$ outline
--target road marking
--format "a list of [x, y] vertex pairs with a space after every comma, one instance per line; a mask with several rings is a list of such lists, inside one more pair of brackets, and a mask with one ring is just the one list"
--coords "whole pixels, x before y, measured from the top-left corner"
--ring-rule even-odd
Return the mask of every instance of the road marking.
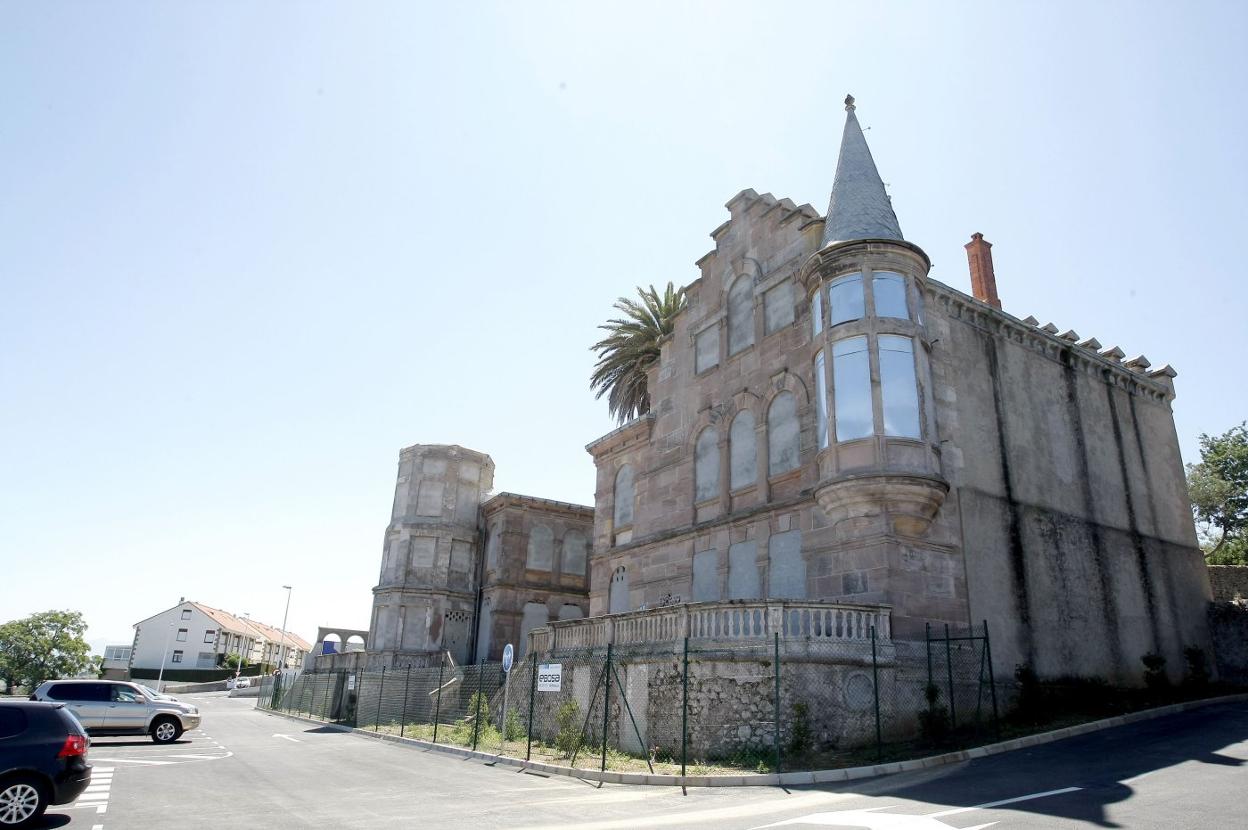
[[98, 760], [104, 760], [113, 763], [131, 763], [145, 765], [169, 765], [177, 762], [153, 760], [129, 759], [125, 758], [104, 758]]
[[[859, 796], [846, 793], [813, 792], [806, 795], [793, 797], [787, 796], [768, 802], [675, 813], [656, 816], [646, 816], [644, 822], [647, 827], [662, 827], [666, 826], [685, 827], [694, 822], [711, 822], [719, 820], [725, 821], [755, 815], [759, 816], [792, 809], [815, 808], [832, 802], [848, 800]], [[636, 817], [589, 822], [575, 825], [582, 830], [633, 830], [640, 824]], [[567, 823], [529, 826], [521, 830], [567, 830]]]
[[[1079, 791], [1080, 787], [1068, 787], [970, 806], [917, 815], [882, 811], [895, 809], [898, 805], [855, 809], [811, 814], [766, 825], [754, 830], [793, 825], [854, 826], [874, 830], [944, 830], [953, 826], [937, 819], [943, 817], [1012, 804]], [[963, 830], [983, 830], [998, 823], [994, 821], [961, 829]]]
[[995, 801], [969, 807], [958, 808], [930, 814], [927, 816], [934, 818], [977, 810], [989, 809], [1009, 804], [1079, 791], [1081, 787], [1069, 787], [1065, 788], [1041, 792], [1003, 800]]
[[163, 757], [170, 758], [205, 760], [213, 760], [232, 756], [232, 753], [225, 755], [214, 755], [192, 754], [171, 754]]
[[277, 738], [282, 738], [289, 741], [298, 743], [303, 742], [288, 735], [275, 733], [271, 736]]

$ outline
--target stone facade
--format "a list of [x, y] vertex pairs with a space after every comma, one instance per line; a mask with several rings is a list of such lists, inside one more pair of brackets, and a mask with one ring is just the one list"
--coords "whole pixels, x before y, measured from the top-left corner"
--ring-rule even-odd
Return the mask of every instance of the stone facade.
[[[506, 493], [490, 497], [495, 465], [488, 455], [458, 446], [416, 445], [401, 450], [391, 520], [387, 529], [364, 662], [373, 668], [434, 665], [445, 650], [456, 663], [500, 658], [504, 643], [513, 642], [521, 656], [528, 630], [554, 620], [580, 618], [588, 611], [587, 563], [593, 508]], [[318, 657], [317, 668], [341, 668], [362, 661], [356, 654]]]
[[[1087, 339], [1000, 311], [990, 261], [978, 250], [984, 298], [971, 297], [929, 278], [929, 259], [919, 247], [901, 238], [895, 219], [861, 238], [834, 238], [849, 222], [826, 222], [811, 207], [746, 189], [727, 203], [730, 219], [711, 233], [716, 247], [699, 261], [700, 277], [687, 287], [688, 301], [648, 378], [653, 411], [588, 445], [597, 469], [589, 612], [595, 616], [680, 602], [773, 597], [891, 605], [895, 639], [921, 639], [926, 623], [989, 624], [1001, 674], [1026, 661], [1043, 676], [1074, 674], [1138, 683], [1145, 652], [1162, 652], [1177, 673], [1184, 645], [1208, 646], [1209, 581], [1196, 540], [1172, 415], [1174, 372]], [[851, 101], [837, 180], [853, 190], [832, 209], [864, 204], [879, 215], [892, 212], [858, 128]], [[858, 164], [858, 174], [842, 176], [842, 168]]]

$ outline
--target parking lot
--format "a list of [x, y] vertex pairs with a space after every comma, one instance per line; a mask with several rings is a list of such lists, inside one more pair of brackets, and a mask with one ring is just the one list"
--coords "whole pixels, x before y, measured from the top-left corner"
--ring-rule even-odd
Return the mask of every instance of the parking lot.
[[161, 746], [141, 739], [101, 738], [92, 743], [93, 785], [75, 804], [50, 809], [41, 826], [108, 830], [230, 827], [256, 824], [284, 828], [426, 827], [627, 830], [637, 827], [755, 828], [784, 826], [927, 828], [1035, 828], [1064, 827], [1199, 828], [1227, 822], [1242, 809], [1242, 794], [1248, 787], [1248, 703], [1227, 703], [970, 762], [856, 783], [813, 787], [702, 788], [603, 786], [571, 778], [539, 775], [362, 737], [254, 710], [254, 698], [230, 698], [220, 693], [184, 697], [200, 706], [204, 724], [174, 744]]

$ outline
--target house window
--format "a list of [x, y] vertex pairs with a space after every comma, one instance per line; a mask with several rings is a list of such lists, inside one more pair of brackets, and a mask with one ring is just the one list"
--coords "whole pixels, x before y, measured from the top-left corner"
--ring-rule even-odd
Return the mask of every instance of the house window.
[[187, 642], [188, 629], [181, 628], [177, 630], [176, 640], [179, 642]]
[[626, 612], [630, 610], [629, 588], [628, 574], [624, 565], [616, 568], [613, 574], [609, 588], [609, 613], [613, 614]]
[[183, 650], [174, 650], [171, 659], [171, 663], [179, 663], [183, 662]]
[[821, 333], [823, 329], [822, 288], [820, 287], [813, 296], [811, 302], [811, 308], [812, 330], [813, 335], [817, 335]]
[[631, 526], [633, 519], [635, 494], [633, 472], [630, 466], [626, 464], [617, 472], [614, 490], [614, 523], [617, 528]]
[[215, 639], [216, 630], [206, 630], [204, 637], [204, 643], [213, 643]]
[[899, 274], [888, 272], [878, 272], [874, 274], [872, 283], [875, 315], [879, 317], [887, 317], [905, 319], [909, 319], [905, 282], [904, 278]]
[[719, 483], [719, 469], [720, 465], [717, 430], [709, 426], [700, 433], [695, 444], [694, 478], [695, 482], [695, 502], [701, 502], [718, 497]]
[[878, 339], [884, 435], [914, 438], [921, 438], [918, 399], [914, 364], [913, 343], [912, 338], [892, 335], [880, 335]]
[[697, 334], [695, 338], [695, 373], [700, 373], [717, 365], [719, 361], [719, 329], [717, 325], [708, 328]]
[[752, 485], [756, 482], [757, 476], [756, 427], [753, 413], [749, 410], [743, 410], [735, 417], [730, 428], [730, 487], [734, 490]]
[[843, 276], [832, 281], [829, 285], [830, 315], [830, 325], [834, 326], [840, 323], [862, 318], [865, 313], [865, 305], [862, 274], [858, 273]]
[[828, 420], [825, 363], [825, 354], [822, 349], [816, 356], [814, 365], [815, 383], [817, 402], [817, 420], [818, 446], [821, 450], [829, 446], [828, 428]]
[[866, 336], [843, 339], [832, 344], [833, 366], [833, 387], [835, 398], [836, 435], [838, 443], [870, 436], [873, 432], [872, 402], [869, 360]]
[[774, 476], [799, 467], [799, 426], [797, 417], [795, 397], [787, 390], [777, 395], [769, 407], [767, 419], [768, 443], [768, 476]]
[[728, 329], [728, 354], [733, 355], [753, 344], [754, 340], [753, 311], [753, 281], [748, 275], [742, 275], [736, 279], [729, 290], [727, 303]]
[[192, 613], [190, 609], [183, 609], [181, 613], [181, 619], [184, 620], [190, 619]]

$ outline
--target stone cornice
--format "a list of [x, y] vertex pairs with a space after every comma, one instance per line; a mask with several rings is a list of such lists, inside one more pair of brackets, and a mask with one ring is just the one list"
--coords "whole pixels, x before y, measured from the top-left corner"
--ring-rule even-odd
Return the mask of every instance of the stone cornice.
[[585, 450], [598, 459], [612, 452], [637, 441], [649, 439], [655, 418], [655, 414], [650, 412], [629, 422], [586, 445]]
[[1174, 392], [1168, 381], [1155, 378], [1171, 378], [1176, 375], [1169, 365], [1145, 374], [1143, 366], [1136, 370], [1100, 354], [1090, 347], [1094, 340], [1076, 343], [1048, 329], [1030, 324], [937, 281], [928, 279], [925, 288], [925, 297], [930, 307], [938, 307], [949, 318], [963, 321], [1060, 363], [1064, 353], [1075, 367], [1125, 390], [1129, 393], [1165, 402], [1173, 400]]
[[560, 512], [574, 515], [577, 518], [587, 518], [592, 519], [594, 512], [594, 507], [508, 492], [502, 492], [492, 497], [481, 506], [483, 513], [488, 516], [508, 507], [526, 507], [537, 508], [546, 512]]

